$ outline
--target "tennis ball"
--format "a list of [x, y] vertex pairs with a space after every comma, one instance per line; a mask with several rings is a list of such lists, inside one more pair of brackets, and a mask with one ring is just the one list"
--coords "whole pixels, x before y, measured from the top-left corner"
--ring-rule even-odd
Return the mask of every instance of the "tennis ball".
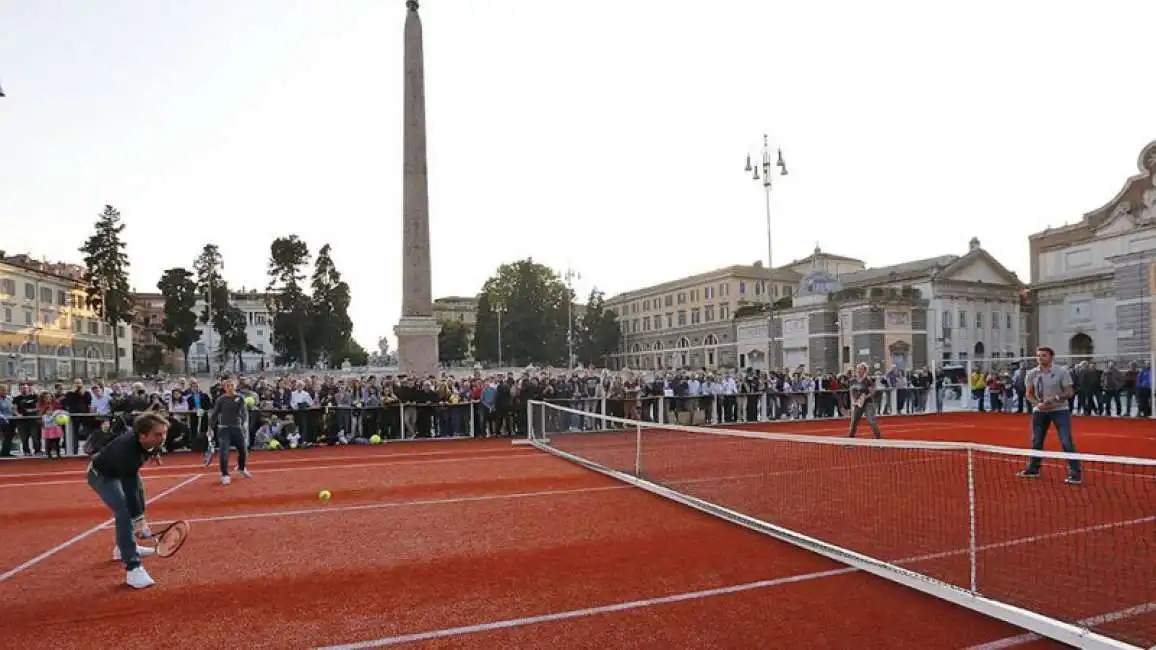
[[69, 416], [65, 414], [60, 414], [55, 416], [55, 421], [57, 425], [63, 426], [68, 424], [69, 420]]
[[244, 402], [247, 407], [253, 407], [256, 403], [255, 399], [252, 395], [248, 395], [244, 397]]
[[382, 440], [380, 435], [374, 433], [369, 439], [370, 444], [381, 444]]
[[332, 496], [330, 491], [326, 490], [321, 490], [318, 495], [319, 499], [323, 501], [328, 501]]

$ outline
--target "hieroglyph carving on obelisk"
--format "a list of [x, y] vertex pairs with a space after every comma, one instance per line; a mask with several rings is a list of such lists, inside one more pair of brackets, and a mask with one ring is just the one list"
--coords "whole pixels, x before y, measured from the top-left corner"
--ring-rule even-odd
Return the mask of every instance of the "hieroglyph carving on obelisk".
[[438, 368], [438, 337], [441, 327], [432, 314], [431, 265], [429, 222], [422, 25], [418, 12], [418, 0], [408, 0], [404, 34], [403, 252], [402, 265], [402, 312], [400, 322], [395, 328], [398, 344], [399, 369], [401, 373], [422, 377], [437, 373]]

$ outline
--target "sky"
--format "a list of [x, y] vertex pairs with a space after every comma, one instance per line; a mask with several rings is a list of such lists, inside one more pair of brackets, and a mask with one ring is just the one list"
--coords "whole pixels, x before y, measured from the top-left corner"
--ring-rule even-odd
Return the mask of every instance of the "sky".
[[[728, 265], [767, 259], [763, 191], [743, 168], [748, 152], [758, 158], [764, 132], [785, 157], [791, 174], [776, 178], [771, 200], [774, 265], [806, 256], [816, 246], [878, 266], [942, 254], [965, 254], [971, 237], [1022, 278], [1029, 279], [1028, 234], [1073, 221], [1108, 202], [1132, 174], [1141, 148], [1156, 137], [1156, 72], [1153, 65], [1156, 2], [1066, 3], [1037, 0], [956, 2], [825, 0], [622, 0], [424, 0], [433, 295], [473, 295], [501, 263], [529, 257], [560, 271], [573, 267], [580, 297], [596, 287], [609, 295]], [[163, 269], [189, 265], [206, 242], [220, 245], [231, 287], [264, 288], [271, 239], [296, 232], [315, 251], [328, 242], [353, 295], [354, 338], [370, 349], [397, 324], [401, 301], [403, 0], [0, 0], [0, 167], [0, 249], [80, 263], [79, 248], [105, 203], [121, 209], [136, 290], [153, 291]]]

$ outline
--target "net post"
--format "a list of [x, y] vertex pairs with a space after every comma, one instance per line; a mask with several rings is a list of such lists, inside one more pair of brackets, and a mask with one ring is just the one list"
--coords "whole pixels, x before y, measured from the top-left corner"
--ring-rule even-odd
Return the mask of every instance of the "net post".
[[475, 402], [471, 401], [468, 404], [468, 434], [470, 438], [475, 437]]
[[974, 463], [974, 449], [968, 447], [967, 452], [967, 466], [969, 541], [969, 561], [970, 591], [974, 594], [978, 594], [977, 577], [977, 551], [978, 547], [977, 530], [977, 511]]
[[[406, 440], [405, 406], [405, 404], [399, 400], [397, 408], [399, 416], [399, 440]], [[414, 433], [414, 437], [416, 437], [416, 430]]]
[[641, 423], [636, 424], [636, 447], [635, 470], [635, 477], [642, 478], [642, 435]]
[[547, 402], [541, 402], [540, 431], [540, 438], [545, 439], [547, 435], [546, 428], [546, 423], [547, 419], [546, 416]]
[[659, 395], [658, 400], [658, 411], [656, 419], [657, 424], [666, 424], [666, 400], [665, 395]]
[[70, 415], [65, 426], [65, 453], [68, 455], [81, 455], [76, 436], [76, 430], [73, 417]]
[[[961, 402], [964, 406], [964, 410], [970, 410], [979, 406], [973, 403], [973, 392], [971, 383], [971, 379], [974, 368], [972, 359], [968, 359], [965, 368], [965, 385], [961, 391]], [[980, 400], [982, 401], [983, 397], [981, 393]]]

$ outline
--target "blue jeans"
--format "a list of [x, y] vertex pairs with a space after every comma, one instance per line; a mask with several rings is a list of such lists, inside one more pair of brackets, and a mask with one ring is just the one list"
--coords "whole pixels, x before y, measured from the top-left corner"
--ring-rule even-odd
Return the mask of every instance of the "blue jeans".
[[[1032, 440], [1031, 445], [1033, 450], [1042, 450], [1050, 424], [1054, 425], [1064, 453], [1077, 453], [1072, 434], [1071, 421], [1071, 410], [1065, 410], [1049, 411], [1034, 410], [1031, 415], [1032, 423]], [[1073, 459], [1068, 461], [1069, 467], [1069, 474], [1074, 477], [1081, 477], [1081, 466], [1080, 461]], [[1027, 471], [1033, 473], [1039, 472], [1042, 460], [1038, 457], [1032, 457], [1028, 464]]]
[[90, 467], [87, 477], [88, 483], [114, 515], [116, 542], [126, 569], [130, 571], [140, 566], [141, 562], [137, 549], [134, 531], [134, 519], [130, 514], [124, 487], [120, 479], [102, 476]]
[[221, 426], [217, 432], [217, 441], [221, 476], [229, 476], [229, 456], [230, 446], [236, 447], [238, 454], [238, 470], [242, 472], [246, 470], [248, 448], [246, 442], [246, 438], [241, 427], [237, 426]]

